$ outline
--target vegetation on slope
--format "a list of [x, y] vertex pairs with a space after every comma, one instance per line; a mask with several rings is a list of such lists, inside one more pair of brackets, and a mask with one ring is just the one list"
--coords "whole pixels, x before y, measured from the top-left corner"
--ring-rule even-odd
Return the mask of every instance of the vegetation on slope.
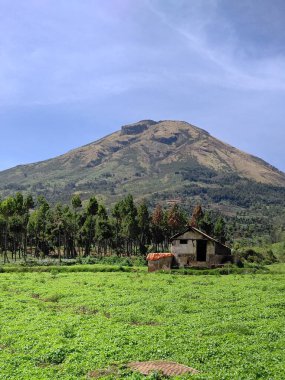
[[25, 195], [43, 196], [54, 206], [58, 201], [67, 204], [75, 193], [86, 203], [95, 194], [99, 202], [104, 204], [109, 212], [119, 200], [125, 198], [127, 194], [132, 194], [135, 200], [139, 202], [147, 200], [152, 210], [159, 202], [165, 210], [174, 199], [187, 214], [191, 214], [195, 205], [200, 204], [207, 210], [212, 210], [212, 218], [216, 219], [220, 213], [225, 218], [230, 242], [239, 239], [239, 246], [267, 245], [284, 240], [285, 222], [285, 175], [262, 160], [244, 153], [214, 138], [205, 131], [185, 122], [144, 120], [140, 122], [122, 127], [121, 131], [116, 132], [100, 140], [82, 147], [56, 158], [35, 164], [20, 166], [0, 173], [0, 193], [3, 198], [20, 191]]
[[[167, 192], [170, 198], [178, 196], [185, 200], [188, 192], [193, 188], [197, 196], [206, 192], [211, 203], [227, 203], [240, 207], [245, 207], [237, 193], [232, 202], [230, 196], [234, 183], [239, 182], [240, 187], [236, 192], [241, 193], [248, 184], [260, 184], [252, 190], [258, 195], [266, 191], [271, 192], [271, 188], [265, 185], [273, 186], [272, 191], [278, 192], [278, 187], [285, 187], [285, 175], [262, 160], [244, 153], [214, 138], [205, 131], [185, 122], [171, 121], [156, 122], [147, 120], [123, 127], [121, 131], [116, 132], [100, 140], [82, 147], [50, 160], [34, 164], [19, 166], [0, 173], [0, 191], [4, 197], [16, 191], [38, 195], [43, 195], [49, 200], [55, 202], [60, 200], [67, 203], [73, 193], [79, 194], [84, 200], [95, 193], [101, 199], [112, 204], [128, 193], [132, 193], [137, 200], [141, 197], [150, 198], [154, 192], [157, 198], [163, 198]], [[224, 190], [224, 198], [216, 199], [216, 193]]]
[[[139, 273], [29, 273], [0, 274], [1, 311], [0, 318], [1, 333], [0, 344], [0, 356], [1, 378], [10, 380], [84, 379], [99, 369], [112, 369], [101, 373], [101, 379], [145, 379], [145, 377], [126, 369], [126, 363], [133, 361], [165, 360], [178, 362], [196, 368], [200, 373], [194, 376], [188, 375], [181, 378], [203, 380], [209, 379], [240, 380], [268, 379], [283, 380], [284, 376], [284, 276], [279, 274], [214, 276], [201, 276], [197, 277]], [[146, 378], [148, 379], [163, 379], [157, 374]]]

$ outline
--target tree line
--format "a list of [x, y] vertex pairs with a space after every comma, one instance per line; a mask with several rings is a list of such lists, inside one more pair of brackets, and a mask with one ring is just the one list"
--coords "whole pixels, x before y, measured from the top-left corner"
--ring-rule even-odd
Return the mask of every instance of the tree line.
[[73, 195], [69, 205], [61, 204], [51, 205], [43, 196], [39, 196], [35, 201], [31, 195], [25, 196], [19, 192], [0, 201], [0, 250], [4, 263], [19, 259], [25, 260], [30, 256], [37, 258], [54, 257], [61, 259], [66, 258], [86, 257], [92, 255], [103, 256], [108, 255], [129, 256], [133, 255], [144, 256], [150, 251], [155, 252], [161, 252], [169, 249], [169, 240], [171, 236], [185, 228], [189, 223], [225, 242], [225, 221], [219, 216], [214, 222], [210, 212], [203, 212], [201, 206], [196, 206], [191, 217], [177, 204], [170, 205], [166, 210], [158, 203], [151, 211], [146, 201], [136, 204], [131, 194], [118, 201], [110, 210], [94, 196], [83, 203], [79, 195]]

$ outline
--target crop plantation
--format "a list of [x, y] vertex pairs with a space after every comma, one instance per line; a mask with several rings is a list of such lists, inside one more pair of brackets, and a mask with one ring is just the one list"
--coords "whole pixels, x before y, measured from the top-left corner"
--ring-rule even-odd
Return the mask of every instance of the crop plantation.
[[284, 274], [275, 272], [264, 274], [201, 275], [197, 276], [159, 273], [149, 274], [143, 271], [126, 273], [122, 272], [106, 273], [60, 273], [53, 270], [49, 273], [0, 273], [0, 379], [38, 380], [59, 379], [63, 380], [100, 378], [105, 379], [162, 379], [161, 374], [152, 374], [146, 377], [129, 369], [127, 363], [134, 361], [168, 360], [195, 368], [199, 373], [195, 375], [183, 375], [180, 379], [252, 380], [256, 379], [281, 380], [285, 378], [284, 292], [285, 288]]

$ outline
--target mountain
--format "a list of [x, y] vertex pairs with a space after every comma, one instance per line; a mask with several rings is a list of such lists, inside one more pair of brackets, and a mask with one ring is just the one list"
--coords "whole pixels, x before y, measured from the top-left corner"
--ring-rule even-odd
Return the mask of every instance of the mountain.
[[19, 166], [0, 172], [0, 195], [5, 196], [16, 191], [29, 192], [33, 194], [42, 194], [54, 202], [61, 200], [67, 202], [73, 193], [78, 193], [85, 199], [94, 193], [109, 205], [128, 193], [132, 193], [137, 200], [144, 197], [152, 201], [177, 199], [185, 203], [199, 201], [219, 207], [228, 212], [237, 209], [251, 206], [253, 199], [257, 201], [276, 204], [284, 198], [285, 190], [285, 174], [259, 158], [245, 153], [211, 136], [208, 132], [183, 121], [163, 121], [143, 120], [136, 123], [124, 126], [120, 130], [101, 139], [52, 159], [32, 164]]

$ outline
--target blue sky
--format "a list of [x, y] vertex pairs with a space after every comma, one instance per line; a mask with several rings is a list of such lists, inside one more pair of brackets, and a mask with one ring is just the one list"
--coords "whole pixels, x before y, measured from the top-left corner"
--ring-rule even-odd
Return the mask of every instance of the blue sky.
[[256, 155], [285, 171], [285, 2], [281, 0], [59, 0], [0, 0], [0, 169], [4, 169], [15, 165], [47, 159], [97, 139], [118, 129], [122, 125], [144, 119], [164, 120], [169, 119], [185, 120], [207, 130], [213, 135], [239, 148]]

